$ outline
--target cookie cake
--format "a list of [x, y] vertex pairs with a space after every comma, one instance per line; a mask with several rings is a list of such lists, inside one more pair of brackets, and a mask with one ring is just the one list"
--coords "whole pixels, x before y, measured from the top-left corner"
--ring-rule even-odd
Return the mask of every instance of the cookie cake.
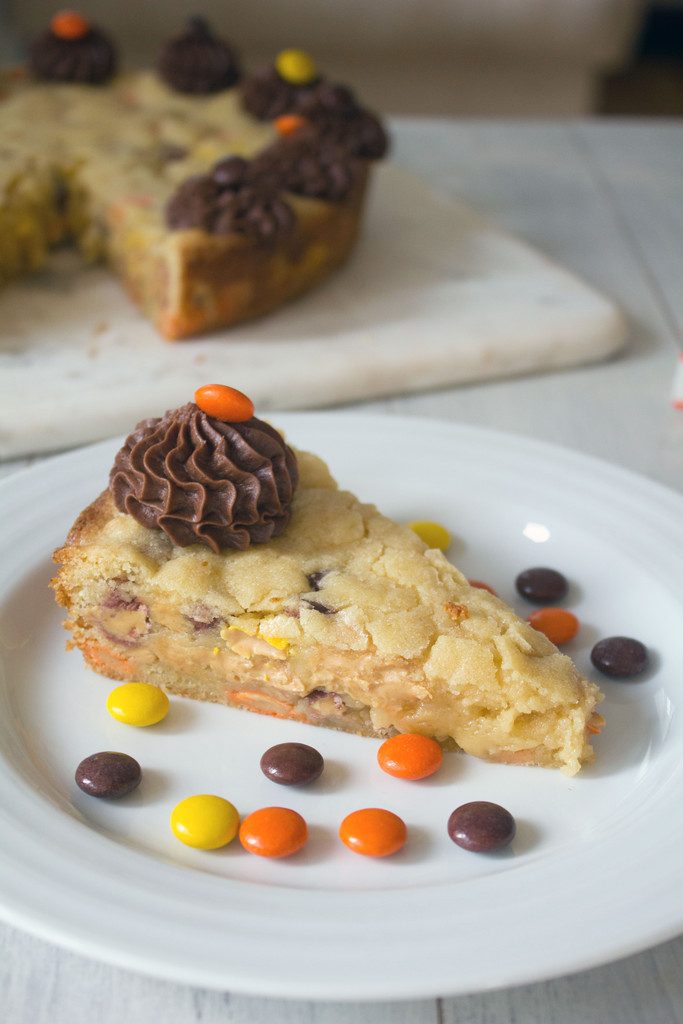
[[52, 583], [59, 603], [69, 611], [66, 626], [89, 666], [110, 678], [154, 683], [175, 694], [369, 736], [420, 733], [490, 761], [557, 767], [572, 775], [593, 756], [588, 734], [600, 730], [595, 708], [601, 694], [552, 643], [488, 591], [472, 586], [438, 549], [430, 549], [417, 534], [337, 486], [320, 457], [290, 448], [274, 427], [255, 417], [250, 399], [229, 387], [209, 385], [196, 391], [195, 401], [138, 424], [115, 458], [108, 487], [77, 519], [64, 545], [53, 556], [60, 567]]
[[231, 44], [215, 35], [204, 19], [194, 18], [164, 46], [154, 70], [119, 73], [116, 49], [106, 34], [75, 11], [62, 11], [32, 44], [27, 68], [0, 73], [0, 283], [41, 268], [51, 247], [72, 240], [88, 262], [107, 260], [133, 300], [166, 338], [179, 339], [264, 314], [323, 280], [349, 256], [359, 231], [370, 166], [387, 151], [387, 137], [379, 120], [361, 105], [349, 88], [325, 79], [310, 56], [299, 50], [283, 50], [271, 65], [246, 75]]

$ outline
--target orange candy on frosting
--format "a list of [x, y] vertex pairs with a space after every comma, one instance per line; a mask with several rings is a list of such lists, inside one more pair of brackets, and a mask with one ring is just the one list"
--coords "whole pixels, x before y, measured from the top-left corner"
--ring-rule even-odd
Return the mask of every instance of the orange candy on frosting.
[[254, 405], [250, 398], [237, 389], [222, 384], [206, 384], [195, 391], [194, 399], [197, 406], [208, 415], [220, 420], [228, 422], [243, 422], [252, 418], [254, 414]]
[[63, 10], [54, 15], [50, 23], [51, 33], [61, 39], [70, 40], [76, 40], [84, 37], [90, 30], [90, 24], [86, 18], [78, 12], [70, 10]]
[[274, 126], [278, 134], [284, 137], [289, 136], [294, 134], [306, 126], [308, 122], [306, 118], [297, 114], [285, 114], [278, 117], [274, 120]]

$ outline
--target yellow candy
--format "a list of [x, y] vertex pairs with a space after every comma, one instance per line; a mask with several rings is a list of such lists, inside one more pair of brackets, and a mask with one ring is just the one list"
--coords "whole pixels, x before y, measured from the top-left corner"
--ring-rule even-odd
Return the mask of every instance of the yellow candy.
[[436, 548], [446, 552], [451, 543], [451, 534], [445, 527], [438, 523], [430, 521], [414, 521], [407, 525], [426, 543], [429, 548]]
[[125, 724], [141, 727], [153, 725], [161, 721], [167, 715], [169, 708], [169, 699], [163, 690], [156, 685], [140, 682], [130, 682], [117, 687], [110, 693], [107, 699], [107, 709], [114, 718]]
[[286, 652], [290, 645], [290, 641], [286, 638], [269, 636], [263, 636], [262, 639], [266, 641], [270, 645], [276, 649]]
[[196, 848], [210, 850], [219, 848], [231, 842], [237, 833], [240, 821], [236, 808], [228, 801], [218, 796], [202, 794], [188, 797], [178, 803], [171, 813], [170, 822], [173, 833], [184, 844]]
[[318, 74], [315, 62], [305, 51], [294, 49], [288, 49], [280, 52], [275, 61], [275, 67], [278, 74], [283, 80], [293, 85], [306, 85], [315, 80]]

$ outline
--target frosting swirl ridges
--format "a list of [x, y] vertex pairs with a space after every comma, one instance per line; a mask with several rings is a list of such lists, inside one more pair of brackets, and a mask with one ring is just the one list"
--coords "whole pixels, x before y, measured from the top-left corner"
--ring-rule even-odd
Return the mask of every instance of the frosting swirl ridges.
[[117, 53], [109, 37], [98, 29], [93, 27], [88, 29], [81, 37], [70, 39], [58, 38], [51, 29], [41, 33], [31, 44], [29, 56], [29, 66], [32, 74], [39, 79], [51, 81], [98, 85], [103, 84], [110, 80], [116, 72], [118, 64]]
[[288, 524], [292, 498], [298, 482], [298, 471], [294, 454], [274, 428], [255, 417], [240, 423], [225, 422], [209, 416], [191, 402], [158, 418], [141, 421], [118, 452], [110, 476], [110, 490], [117, 508], [133, 517], [144, 526], [163, 530], [174, 544], [182, 547], [201, 542], [217, 553], [223, 548], [246, 549], [252, 543], [263, 543], [280, 534]]
[[222, 235], [233, 233], [245, 235], [258, 244], [267, 245], [274, 243], [291, 232], [295, 222], [293, 210], [278, 193], [278, 182], [255, 177], [251, 164], [242, 158], [233, 156], [218, 162], [209, 174], [194, 176], [181, 183], [166, 205], [165, 213], [167, 225], [174, 230], [198, 228], [213, 234]]
[[205, 19], [196, 16], [189, 18], [185, 30], [168, 41], [163, 48], [158, 59], [158, 70], [161, 78], [174, 90], [185, 94], [206, 95], [230, 88], [240, 79], [240, 69], [238, 59], [231, 46], [224, 40], [216, 36]]

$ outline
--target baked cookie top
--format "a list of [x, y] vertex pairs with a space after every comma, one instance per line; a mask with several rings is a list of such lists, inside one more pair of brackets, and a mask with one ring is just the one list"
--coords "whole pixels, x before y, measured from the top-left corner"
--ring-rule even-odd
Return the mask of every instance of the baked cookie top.
[[427, 678], [450, 680], [448, 685], [464, 691], [485, 679], [489, 690], [498, 690], [501, 707], [513, 695], [517, 709], [530, 714], [556, 704], [578, 704], [591, 694], [594, 702], [598, 689], [581, 678], [572, 661], [492, 594], [470, 586], [465, 577], [437, 550], [429, 550], [414, 532], [382, 515], [373, 505], [361, 503], [353, 494], [338, 489], [323, 460], [309, 453], [297, 452], [300, 482], [293, 499], [290, 523], [282, 535], [245, 551], [227, 550], [217, 554], [200, 545], [179, 548], [162, 531], [145, 528], [129, 515], [117, 511], [107, 491], [79, 517], [71, 533], [66, 554], [78, 557], [74, 548], [88, 547], [88, 561], [99, 563], [105, 576], [124, 576], [133, 586], [167, 595], [188, 608], [200, 606], [247, 635], [286, 641], [287, 645], [321, 643], [343, 651], [373, 651], [384, 658], [421, 659]]
[[[288, 193], [336, 202], [347, 197], [362, 176], [362, 165], [385, 154], [388, 142], [380, 121], [361, 106], [351, 91], [326, 80], [308, 55], [295, 49], [281, 52], [271, 66], [242, 77], [240, 63], [229, 43], [217, 37], [203, 19], [191, 18], [185, 30], [168, 41], [159, 57], [157, 70], [118, 74], [115, 48], [105, 33], [74, 12], [61, 12], [33, 43], [27, 72], [10, 71], [0, 75], [0, 204], [3, 192], [11, 206], [13, 193], [32, 184], [33, 175], [50, 171], [63, 192], [75, 184], [88, 193], [95, 215], [123, 203], [137, 204], [148, 219], [156, 220], [172, 231], [194, 228], [213, 234], [245, 233], [249, 218], [220, 216], [225, 207], [238, 205], [242, 213], [264, 207], [264, 197]], [[231, 155], [245, 158], [249, 165], [238, 199], [233, 194], [237, 187], [213, 172], [218, 163]], [[271, 230], [251, 235], [261, 244], [289, 228], [286, 217], [275, 218]], [[181, 186], [185, 186], [183, 218], [169, 216], [167, 204]], [[258, 153], [264, 156], [257, 164], [250, 159]]]

